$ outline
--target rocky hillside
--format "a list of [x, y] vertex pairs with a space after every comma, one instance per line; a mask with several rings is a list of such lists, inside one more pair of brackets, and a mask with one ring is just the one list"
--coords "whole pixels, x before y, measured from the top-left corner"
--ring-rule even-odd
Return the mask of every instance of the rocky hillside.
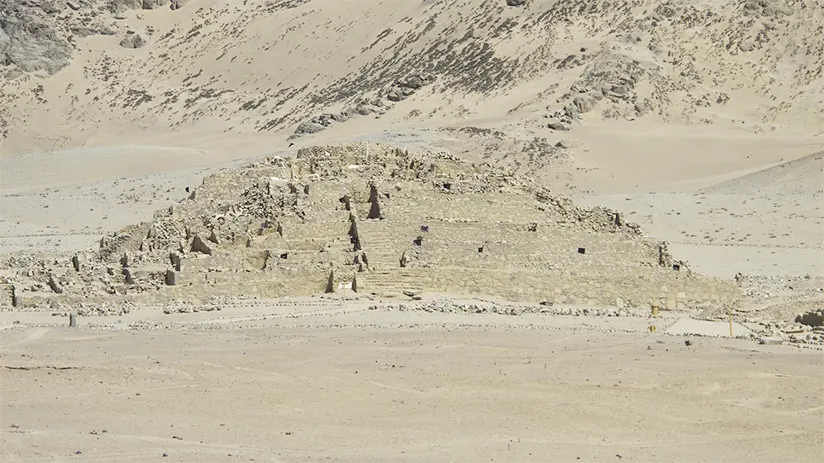
[[286, 138], [310, 136], [334, 126], [362, 128], [378, 117], [383, 127], [428, 124], [443, 126], [466, 120], [516, 118], [539, 120], [550, 130], [567, 130], [587, 121], [652, 119], [674, 124], [715, 125], [764, 131], [787, 130], [810, 135], [820, 134], [824, 123], [824, 74], [824, 10], [820, 3], [800, 0], [632, 1], [397, 0], [390, 2], [342, 2], [338, 0], [246, 0], [242, 2], [145, 0], [0, 0], [0, 128], [6, 141], [0, 148], [5, 153], [109, 143], [144, 142], [148, 133], [174, 144], [208, 146], [212, 139], [205, 134]]
[[121, 14], [131, 9], [156, 9], [168, 4], [173, 10], [180, 6], [179, 0], [170, 4], [170, 0], [82, 0], [74, 1], [40, 0], [21, 1], [17, 0], [1, 0], [0, 5], [0, 64], [5, 66], [6, 78], [13, 77], [22, 72], [41, 72], [46, 75], [53, 75], [65, 67], [70, 63], [73, 49], [79, 45], [76, 40], [95, 35], [117, 35], [119, 29], [113, 21], [122, 18]]

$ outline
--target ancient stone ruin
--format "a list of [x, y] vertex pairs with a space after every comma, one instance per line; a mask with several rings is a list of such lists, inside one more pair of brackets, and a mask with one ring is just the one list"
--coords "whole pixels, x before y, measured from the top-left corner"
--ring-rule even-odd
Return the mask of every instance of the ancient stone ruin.
[[13, 258], [4, 264], [8, 276], [4, 305], [33, 308], [96, 303], [162, 304], [171, 301], [205, 301], [215, 297], [272, 297], [310, 295], [350, 288], [360, 296], [398, 297], [423, 291], [497, 296], [515, 301], [596, 306], [647, 307], [652, 303], [671, 309], [717, 306], [739, 298], [738, 286], [692, 273], [684, 262], [672, 259], [665, 244], [644, 236], [637, 225], [624, 221], [618, 213], [604, 208], [584, 208], [531, 183], [524, 183], [509, 172], [483, 164], [472, 164], [443, 153], [413, 153], [384, 146], [355, 145], [302, 148], [293, 159], [274, 157], [239, 169], [208, 176], [184, 201], [156, 213], [153, 219], [101, 238], [98, 250], [72, 256]]

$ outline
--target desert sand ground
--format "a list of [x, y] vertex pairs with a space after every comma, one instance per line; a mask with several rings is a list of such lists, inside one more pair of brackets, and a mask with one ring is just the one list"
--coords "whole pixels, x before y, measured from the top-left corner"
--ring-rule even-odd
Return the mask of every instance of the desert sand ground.
[[[731, 279], [738, 271], [766, 282], [750, 306], [783, 320], [794, 315], [802, 289], [808, 309], [824, 301], [824, 141], [822, 133], [820, 26], [824, 18], [820, 5], [770, 1], [747, 13], [740, 2], [644, 2], [631, 9], [615, 4], [544, 28], [534, 19], [553, 2], [528, 2], [526, 9], [506, 8], [502, 2], [341, 1], [239, 2], [192, 0], [179, 10], [127, 11], [105, 17], [115, 34], [77, 37], [72, 62], [52, 77], [16, 77], [0, 89], [0, 131], [9, 130], [0, 144], [0, 253], [93, 248], [103, 233], [137, 222], [180, 199], [208, 173], [272, 154], [290, 155], [303, 146], [351, 141], [383, 142], [418, 150], [443, 149], [475, 161], [510, 165], [587, 205], [605, 204], [621, 211], [702, 273]], [[684, 461], [819, 461], [824, 451], [824, 357], [820, 350], [758, 345], [750, 340], [686, 336], [693, 321], [665, 313], [664, 319], [469, 315], [368, 310], [364, 302], [313, 301], [227, 306], [223, 312], [167, 315], [148, 309], [115, 318], [82, 318], [77, 329], [67, 329], [67, 319], [43, 313], [0, 312], [0, 461], [74, 461]], [[627, 102], [589, 112], [568, 131], [548, 130], [547, 120], [571, 86], [600, 74], [586, 66], [614, 55], [657, 66], [648, 78], [667, 89], [665, 98], [639, 83], [639, 99], [652, 98], [653, 111], [642, 117]], [[298, 123], [376, 92], [422, 63], [436, 63], [441, 82], [400, 102], [380, 117], [359, 117], [309, 136], [289, 139]], [[431, 45], [459, 44], [478, 22], [475, 40], [488, 40], [495, 52], [473, 67], [441, 62]], [[545, 66], [587, 49], [595, 59], [568, 70], [543, 75]], [[139, 50], [118, 47], [127, 30], [138, 31], [149, 43]], [[536, 158], [526, 147], [538, 137], [548, 148], [563, 140], [563, 151], [540, 148]], [[505, 70], [499, 82], [476, 69], [500, 66]], [[724, 334], [724, 323], [693, 330]], [[710, 8], [716, 16], [692, 15], [692, 8]], [[792, 3], [794, 17], [774, 12]], [[788, 281], [811, 276], [803, 289]]]
[[[4, 461], [157, 461], [167, 454], [169, 461], [771, 461], [817, 461], [823, 444], [821, 393], [824, 365], [820, 352], [728, 340], [645, 333], [649, 319], [582, 320], [576, 317], [461, 315], [369, 310], [360, 304], [260, 308], [236, 317], [167, 316], [153, 329], [104, 326], [95, 328], [15, 327], [2, 332]], [[326, 313], [298, 317], [293, 314], [308, 310]], [[663, 331], [674, 319], [659, 320]]]

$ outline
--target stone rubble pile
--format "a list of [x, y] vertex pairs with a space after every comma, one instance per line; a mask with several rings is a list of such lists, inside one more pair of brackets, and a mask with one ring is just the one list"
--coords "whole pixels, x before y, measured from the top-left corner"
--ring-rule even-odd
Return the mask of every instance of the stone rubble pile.
[[801, 276], [755, 276], [738, 273], [735, 278], [743, 293], [755, 303], [768, 303], [776, 298], [789, 296], [795, 299], [817, 298], [824, 297], [824, 281], [821, 277], [815, 278], [809, 275]]
[[803, 325], [780, 322], [759, 322], [756, 326], [750, 325], [753, 330], [753, 337], [757, 339], [764, 344], [780, 344], [787, 343], [797, 345], [824, 346], [824, 327], [811, 327]]
[[636, 91], [637, 83], [646, 80], [658, 81], [660, 77], [657, 65], [642, 62], [628, 57], [616, 50], [602, 50], [594, 55], [588, 55], [583, 48], [581, 56], [574, 54], [568, 56], [555, 65], [560, 70], [571, 69], [580, 66], [586, 66], [580, 77], [558, 101], [559, 109], [546, 108], [550, 113], [548, 127], [556, 131], [568, 131], [574, 123], [581, 121], [582, 115], [602, 106], [602, 116], [606, 118], [622, 117], [627, 118], [641, 117], [654, 109], [653, 99], [648, 95], [639, 95]]
[[325, 113], [314, 117], [298, 125], [290, 139], [296, 138], [304, 135], [317, 133], [326, 129], [336, 123], [343, 123], [355, 117], [372, 115], [379, 117], [383, 115], [392, 107], [391, 103], [387, 103], [384, 98], [390, 102], [399, 102], [407, 98], [425, 86], [430, 84], [436, 80], [436, 76], [429, 74], [412, 74], [395, 81], [388, 90], [382, 93], [383, 97], [379, 96], [370, 98], [366, 97], [360, 98], [356, 102], [339, 113]]
[[310, 119], [298, 125], [290, 139], [293, 139], [303, 135], [317, 133], [326, 129], [335, 123], [343, 123], [354, 117], [372, 115], [380, 116], [386, 113], [390, 108], [381, 98], [362, 98], [353, 105], [336, 114], [330, 113], [325, 113]]
[[397, 80], [395, 81], [386, 93], [386, 98], [391, 101], [396, 102], [404, 100], [423, 87], [432, 83], [437, 79], [433, 74], [413, 74]]
[[523, 305], [513, 306], [471, 303], [458, 303], [448, 299], [440, 299], [431, 301], [424, 301], [380, 306], [374, 305], [369, 308], [376, 311], [379, 307], [390, 310], [405, 311], [422, 311], [430, 313], [460, 313], [509, 315], [514, 316], [526, 314], [536, 314], [560, 316], [614, 317], [639, 317], [648, 318], [650, 314], [649, 310], [609, 307], [560, 307]]
[[[751, 337], [764, 344], [781, 344], [785, 343], [799, 345], [824, 346], [824, 302], [823, 307], [798, 314], [791, 320], [783, 320], [757, 313], [738, 313], [734, 320], [742, 323], [748, 327], [752, 333]], [[729, 317], [718, 315], [707, 319], [717, 321], [727, 321]]]

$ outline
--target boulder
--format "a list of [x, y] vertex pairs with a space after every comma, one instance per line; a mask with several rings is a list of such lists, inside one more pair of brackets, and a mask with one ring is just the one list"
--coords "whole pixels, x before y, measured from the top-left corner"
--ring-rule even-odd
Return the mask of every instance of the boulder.
[[596, 102], [594, 98], [588, 95], [577, 95], [573, 100], [573, 105], [577, 108], [580, 113], [585, 113], [594, 109]]
[[414, 89], [419, 89], [426, 84], [426, 80], [422, 76], [418, 75], [413, 75], [401, 80], [398, 84], [399, 86]]
[[186, 0], [107, 0], [107, 9], [113, 13], [122, 13], [128, 10], [137, 10], [141, 9], [146, 10], [155, 10], [169, 5], [171, 10], [177, 10], [186, 4]]
[[31, 72], [42, 71], [50, 75], [54, 74], [69, 64], [72, 51], [70, 44], [58, 35], [52, 24], [48, 23], [33, 15], [29, 16], [22, 10], [15, 15], [8, 14], [4, 11], [0, 11], [0, 34], [0, 63], [17, 65], [23, 72]]
[[643, 116], [649, 113], [651, 109], [649, 101], [646, 100], [635, 103], [634, 108], [635, 111], [638, 116]]
[[396, 88], [391, 88], [388, 92], [386, 96], [387, 99], [394, 102], [398, 102], [401, 101], [407, 97], [405, 96], [403, 92]]
[[161, 7], [166, 5], [170, 3], [170, 0], [142, 0], [142, 9], [153, 10]]
[[580, 119], [580, 112], [575, 105], [569, 105], [564, 108], [564, 112], [563, 116], [567, 118], [571, 121]]
[[212, 255], [212, 245], [208, 241], [203, 239], [200, 235], [195, 235], [192, 242], [191, 247], [191, 252], [198, 252], [209, 255]]
[[357, 105], [355, 109], [354, 109], [357, 114], [362, 115], [368, 115], [373, 113], [376, 112], [372, 107], [364, 104], [360, 104], [358, 105]]
[[751, 40], [746, 40], [739, 43], [739, 50], [746, 53], [754, 50], [755, 46], [754, 42]]
[[311, 121], [307, 121], [300, 124], [296, 129], [294, 133], [297, 134], [311, 134], [319, 132], [325, 129], [326, 127], [316, 122]]
[[120, 46], [126, 48], [135, 49], [140, 48], [146, 45], [146, 41], [143, 37], [136, 33], [128, 33], [126, 37], [121, 40]]
[[313, 121], [325, 127], [332, 125], [336, 120], [336, 115], [327, 113], [319, 116]]
[[114, 13], [121, 13], [130, 9], [146, 9], [150, 10], [159, 8], [170, 3], [170, 0], [108, 0], [108, 9]]

